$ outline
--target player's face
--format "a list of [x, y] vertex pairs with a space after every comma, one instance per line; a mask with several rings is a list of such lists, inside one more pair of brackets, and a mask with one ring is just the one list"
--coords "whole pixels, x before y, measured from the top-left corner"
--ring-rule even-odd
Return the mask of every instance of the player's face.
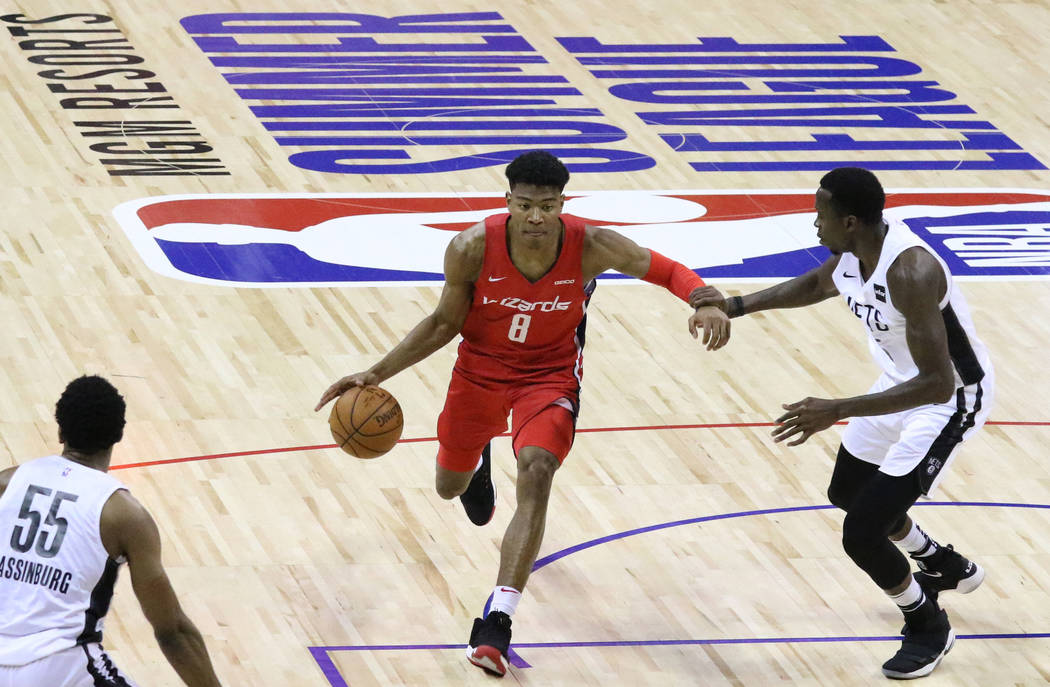
[[815, 208], [817, 215], [814, 224], [820, 244], [826, 247], [835, 255], [839, 255], [851, 249], [852, 230], [856, 223], [856, 218], [851, 215], [842, 215], [837, 213], [831, 202], [831, 193], [824, 188], [820, 188], [816, 193], [815, 200]]
[[509, 228], [512, 233], [520, 236], [531, 243], [541, 244], [559, 238], [562, 225], [560, 217], [564, 202], [564, 195], [555, 187], [536, 186], [529, 184], [517, 184], [506, 194], [508, 210], [510, 214]]

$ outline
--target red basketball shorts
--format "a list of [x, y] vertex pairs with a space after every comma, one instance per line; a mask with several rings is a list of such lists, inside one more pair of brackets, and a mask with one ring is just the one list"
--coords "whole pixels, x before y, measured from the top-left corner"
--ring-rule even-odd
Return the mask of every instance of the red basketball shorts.
[[484, 446], [494, 437], [507, 431], [508, 415], [512, 420], [511, 434], [515, 456], [523, 446], [539, 446], [563, 461], [572, 445], [575, 432], [575, 418], [579, 387], [575, 381], [537, 381], [505, 383], [493, 383], [470, 380], [457, 370], [453, 370], [445, 405], [438, 419], [438, 465], [457, 472], [466, 472], [474, 469]]

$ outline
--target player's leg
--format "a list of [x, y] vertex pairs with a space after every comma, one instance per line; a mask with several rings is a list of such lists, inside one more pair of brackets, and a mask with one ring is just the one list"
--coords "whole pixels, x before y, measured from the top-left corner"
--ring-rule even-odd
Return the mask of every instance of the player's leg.
[[490, 522], [495, 512], [496, 490], [495, 485], [491, 478], [491, 456], [490, 443], [486, 442], [482, 447], [452, 452], [440, 446], [437, 461], [435, 484], [437, 493], [444, 499], [449, 500], [458, 496], [468, 517], [474, 525], [482, 526]]
[[953, 645], [955, 636], [944, 611], [940, 609], [934, 597], [927, 595], [912, 575], [909, 561], [887, 537], [900, 529], [908, 511], [921, 494], [917, 466], [912, 472], [902, 476], [892, 476], [880, 471], [875, 473], [855, 497], [843, 522], [843, 546], [847, 554], [899, 607], [905, 618], [904, 638], [900, 649], [883, 667], [883, 674], [893, 678], [915, 678], [931, 673]]
[[[955, 590], [965, 594], [974, 591], [983, 581], [985, 574], [981, 566], [969, 560], [955, 550], [951, 544], [941, 545], [918, 526], [908, 514], [888, 537], [917, 562], [920, 570], [914, 574], [926, 593], [936, 599], [940, 591]], [[833, 504], [843, 510], [848, 511], [855, 495], [867, 480], [878, 470], [878, 466], [859, 460], [840, 445], [832, 480], [828, 490], [828, 497]]]
[[554, 475], [571, 447], [575, 429], [574, 412], [559, 405], [550, 405], [530, 417], [528, 411], [516, 405], [514, 413], [529, 417], [520, 427], [515, 427], [514, 447], [517, 456], [518, 472], [516, 489], [517, 507], [502, 541], [500, 569], [487, 614], [475, 620], [466, 654], [471, 662], [496, 675], [505, 675], [511, 635], [511, 621], [538, 553], [544, 535], [547, 510]]
[[[496, 585], [522, 590], [527, 581], [542, 542], [551, 487], [555, 473], [560, 466], [560, 458], [546, 449], [530, 445], [519, 450], [517, 455], [518, 471], [516, 490], [517, 507], [503, 539], [501, 547], [501, 563]], [[564, 410], [556, 409], [551, 414], [569, 416]]]
[[490, 439], [506, 430], [509, 410], [503, 389], [489, 389], [473, 383], [454, 370], [443, 410], [438, 419], [438, 436], [439, 444], [435, 482], [436, 491], [444, 500], [459, 497], [470, 520], [477, 525], [483, 525], [490, 521], [494, 513], [496, 492], [491, 477], [491, 459], [489, 445]]
[[[927, 594], [936, 599], [939, 591], [952, 590], [968, 593], [976, 589], [984, 579], [983, 569], [954, 550], [951, 544], [942, 546], [928, 535], [906, 514], [888, 537], [917, 562], [920, 569], [915, 575]], [[856, 495], [878, 469], [877, 465], [863, 461], [852, 455], [845, 447], [840, 445], [828, 493], [829, 501], [843, 510], [848, 511]]]
[[491, 463], [489, 442], [482, 446], [467, 450], [451, 451], [441, 445], [439, 449], [435, 478], [435, 487], [438, 494], [447, 501], [458, 496], [469, 519], [476, 525], [481, 526], [487, 524], [495, 513], [496, 490], [491, 478]]
[[[910, 516], [905, 515], [888, 537], [917, 562], [920, 570], [914, 574], [927, 595], [937, 598], [940, 591], [956, 590], [962, 593], [973, 592], [984, 580], [984, 571], [980, 566], [956, 552], [951, 544], [942, 546], [922, 530]], [[844, 511], [848, 511], [857, 493], [878, 469], [877, 465], [860, 460], [840, 445], [832, 478], [828, 491], [829, 500]]]
[[[899, 472], [918, 460], [917, 476], [922, 494], [931, 493], [950, 465], [960, 444], [984, 424], [991, 406], [990, 389], [995, 387], [990, 377], [980, 383], [958, 389], [954, 398], [949, 403], [924, 406], [904, 414], [900, 439], [886, 455], [887, 469]], [[919, 571], [915, 576], [927, 594], [936, 598], [941, 591], [954, 590], [964, 593], [972, 592], [982, 584], [985, 574], [983, 568], [954, 550], [951, 544], [941, 545], [924, 531], [912, 518], [908, 517], [889, 537], [918, 563]]]
[[[924, 492], [928, 492], [941, 475], [960, 439], [981, 425], [987, 414], [987, 403], [983, 411], [972, 414], [967, 411], [981, 405], [976, 386], [969, 392], [947, 404], [924, 406], [907, 412], [878, 416], [852, 418], [844, 433], [828, 492], [832, 504], [847, 511], [859, 490], [882, 464], [890, 474], [900, 475], [908, 472], [922, 461], [925, 471], [921, 474]], [[956, 552], [950, 545], [942, 547], [930, 537], [906, 514], [888, 536], [917, 561], [920, 571], [917, 576], [926, 593], [935, 597], [940, 590], [955, 589], [965, 592], [973, 591], [983, 579], [983, 570]], [[884, 390], [891, 381], [881, 377], [872, 388], [872, 393]]]
[[[510, 587], [521, 591], [525, 586], [542, 542], [551, 487], [556, 472], [568, 454], [574, 441], [577, 406], [566, 397], [549, 400], [549, 395], [538, 393], [536, 397], [515, 402], [513, 447], [516, 455], [518, 472], [516, 490], [517, 506], [501, 545], [501, 563], [496, 587]], [[537, 401], [543, 404], [538, 410], [534, 406]]]
[[[462, 494], [470, 483], [474, 470], [471, 466], [463, 470], [453, 469], [442, 465], [442, 459], [440, 456], [436, 470], [435, 489], [439, 496], [447, 501]], [[444, 462], [450, 462], [446, 456]]]
[[475, 620], [468, 646], [467, 654], [469, 661], [496, 675], [505, 675], [511, 635], [511, 618], [516, 610], [533, 564], [536, 559], [544, 535], [547, 507], [554, 474], [559, 466], [559, 460], [547, 450], [534, 446], [527, 446], [518, 451], [517, 507], [502, 541], [499, 573], [487, 615]]
[[832, 476], [827, 492], [827, 496], [832, 504], [841, 509], [848, 512], [853, 501], [856, 496], [878, 469], [877, 464], [862, 460], [850, 453], [844, 446], [840, 444], [837, 454]]

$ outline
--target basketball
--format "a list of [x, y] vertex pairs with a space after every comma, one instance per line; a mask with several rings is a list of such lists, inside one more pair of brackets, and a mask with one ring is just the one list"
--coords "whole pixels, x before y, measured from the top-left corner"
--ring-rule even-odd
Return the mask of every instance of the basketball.
[[340, 396], [333, 405], [329, 419], [331, 434], [341, 449], [354, 457], [365, 459], [375, 458], [383, 455], [393, 448], [399, 439], [403, 429], [403, 417], [400, 405], [390, 393], [376, 385], [352, 387]]

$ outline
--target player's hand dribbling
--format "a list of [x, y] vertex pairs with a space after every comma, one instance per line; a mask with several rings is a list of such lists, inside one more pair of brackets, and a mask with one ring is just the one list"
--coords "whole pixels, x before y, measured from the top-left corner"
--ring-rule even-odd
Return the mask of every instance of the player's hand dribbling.
[[704, 306], [697, 309], [688, 321], [689, 331], [695, 340], [698, 336], [698, 328], [702, 328], [704, 333], [702, 343], [706, 346], [706, 350], [717, 350], [729, 342], [731, 325], [729, 317], [719, 308], [712, 306]]
[[376, 374], [369, 371], [353, 374], [343, 377], [331, 385], [322, 395], [319, 402], [315, 408], [315, 412], [319, 410], [330, 401], [340, 396], [349, 389], [354, 386], [378, 385], [381, 380]]
[[790, 446], [795, 446], [805, 442], [812, 435], [830, 427], [842, 418], [838, 408], [838, 401], [808, 397], [800, 401], [781, 405], [787, 411], [775, 420], [778, 426], [771, 432], [775, 443], [779, 443], [796, 435], [801, 434], [799, 438], [786, 444]]

